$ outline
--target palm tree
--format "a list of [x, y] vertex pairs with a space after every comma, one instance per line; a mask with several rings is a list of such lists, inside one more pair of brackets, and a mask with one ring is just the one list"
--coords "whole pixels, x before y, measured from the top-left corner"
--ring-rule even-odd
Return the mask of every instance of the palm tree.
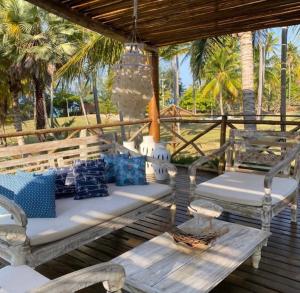
[[[216, 38], [203, 39], [183, 44], [177, 45], [172, 45], [164, 47], [160, 49], [160, 55], [163, 59], [168, 61], [172, 61], [173, 72], [172, 76], [173, 76], [172, 86], [173, 90], [173, 98], [176, 105], [178, 99], [179, 93], [179, 64], [178, 59], [180, 55], [184, 55], [183, 62], [188, 57], [190, 57], [190, 66], [193, 77], [193, 85], [194, 89], [197, 82], [201, 83], [201, 76], [205, 63], [210, 55], [214, 52], [212, 48], [217, 44], [222, 46], [224, 41], [226, 40], [226, 37], [214, 37]], [[195, 91], [193, 91], [194, 107], [194, 112], [196, 112], [195, 101]]]
[[214, 53], [209, 59], [205, 67], [204, 71], [206, 75], [206, 83], [203, 88], [202, 95], [206, 96], [210, 94], [215, 98], [217, 98], [219, 102], [220, 111], [221, 115], [224, 115], [224, 104], [223, 99], [225, 94], [229, 93], [231, 95], [235, 98], [238, 96], [238, 81], [237, 75], [238, 69], [237, 54], [232, 50], [227, 48], [223, 48], [216, 46]]
[[[278, 43], [278, 39], [274, 37], [274, 33], [267, 30], [261, 30], [254, 34], [254, 40], [257, 45], [258, 53], [258, 62], [259, 66], [258, 71], [258, 81], [257, 104], [257, 115], [261, 115], [263, 107], [263, 97], [265, 89], [266, 68], [267, 58], [270, 58], [270, 55], [276, 55], [276, 51], [274, 48], [277, 43]], [[263, 117], [259, 116], [258, 118], [260, 119]], [[256, 38], [258, 40], [256, 43]], [[254, 60], [257, 62], [257, 59]]]
[[[242, 68], [242, 83], [243, 103], [243, 107], [244, 119], [255, 119], [256, 115], [255, 106], [254, 80], [254, 72], [253, 49], [253, 41], [252, 32], [244, 32], [239, 34], [240, 44], [241, 70]], [[253, 124], [245, 124], [245, 129], [250, 129], [255, 130], [257, 125]]]
[[172, 72], [171, 75], [173, 79], [173, 81], [169, 84], [172, 84], [172, 88], [173, 102], [177, 106], [179, 102], [180, 88], [180, 78], [179, 69], [180, 71], [179, 56], [182, 55], [187, 55], [189, 52], [191, 43], [185, 43], [187, 44], [173, 45], [167, 46], [160, 49], [160, 55], [164, 60], [172, 62], [171, 63], [171, 68]]
[[36, 101], [36, 125], [38, 129], [46, 127], [46, 119], [44, 93], [46, 85], [51, 84], [51, 77], [53, 74], [55, 66], [64, 62], [65, 54], [71, 55], [74, 51], [73, 46], [65, 39], [70, 33], [65, 22], [54, 16], [44, 12], [36, 7], [19, 0], [1, 1], [0, 25], [0, 29], [2, 37], [2, 46], [4, 54], [10, 61], [11, 65], [9, 70], [11, 77], [10, 82], [16, 110], [19, 93], [22, 89], [21, 80], [30, 80], [34, 86]]
[[67, 56], [72, 55], [75, 51], [75, 47], [69, 42], [67, 37], [72, 29], [62, 21], [60, 24], [56, 17], [44, 13], [35, 6], [31, 6], [28, 10], [32, 18], [30, 22], [31, 26], [30, 34], [24, 37], [22, 46], [22, 50], [20, 53], [20, 59], [26, 75], [32, 79], [35, 90], [36, 104], [36, 115], [37, 113], [36, 126], [38, 130], [46, 127], [46, 116], [44, 94], [46, 87], [53, 84], [53, 76], [56, 68], [65, 62]]
[[81, 77], [91, 82], [92, 92], [93, 92], [97, 123], [101, 123], [98, 95], [97, 80], [97, 76], [100, 69], [106, 68], [110, 70], [111, 65], [115, 64], [120, 59], [123, 49], [123, 45], [119, 42], [87, 30], [77, 27], [80, 33], [74, 40], [77, 48], [76, 52], [56, 73], [55, 77], [56, 81], [62, 77], [68, 81], [71, 81], [75, 78]]
[[0, 49], [1, 67], [5, 72], [1, 76], [8, 80], [7, 81], [12, 98], [14, 125], [16, 131], [22, 131], [22, 122], [19, 105], [19, 97], [22, 87], [21, 83], [22, 75], [22, 69], [18, 61], [18, 50], [17, 46], [12, 46], [13, 43], [19, 43], [22, 35], [28, 32], [28, 28], [27, 24], [24, 20], [26, 17], [25, 4], [18, 1], [6, 1], [2, 0], [0, 3], [0, 30], [1, 40]]
[[271, 112], [271, 106], [273, 106], [273, 111], [276, 112], [280, 109], [278, 106], [280, 103], [279, 97], [280, 95], [280, 60], [277, 55], [270, 55], [270, 56], [266, 58], [265, 83], [265, 95], [267, 98], [267, 110]]
[[291, 94], [292, 88], [292, 84], [295, 79], [295, 69], [298, 67], [299, 63], [299, 55], [297, 46], [290, 42], [288, 43], [287, 54], [287, 63], [288, 83], [288, 87], [287, 91], [288, 95], [287, 96], [289, 104], [290, 106], [291, 104], [291, 100], [292, 92]]

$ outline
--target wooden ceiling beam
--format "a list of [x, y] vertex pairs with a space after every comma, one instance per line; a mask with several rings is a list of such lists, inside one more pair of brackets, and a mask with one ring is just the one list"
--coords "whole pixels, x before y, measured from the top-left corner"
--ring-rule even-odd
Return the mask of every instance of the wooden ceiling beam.
[[[156, 47], [171, 44], [181, 43], [198, 39], [240, 32], [241, 31], [262, 29], [271, 27], [296, 24], [300, 24], [300, 0], [210, 0], [140, 0], [138, 10], [138, 31], [141, 42], [148, 44], [147, 51], [156, 51]], [[101, 34], [123, 42], [129, 41], [132, 28], [132, 0], [26, 0], [53, 13]]]
[[94, 31], [104, 35], [112, 38], [121, 42], [125, 42], [128, 40], [129, 36], [124, 32], [102, 24], [102, 23], [91, 19], [68, 8], [60, 3], [56, 1], [27, 0], [27, 1], [48, 11], [49, 12], [66, 19], [72, 22]]
[[249, 24], [235, 29], [223, 27], [216, 30], [212, 28], [210, 29], [196, 31], [192, 33], [183, 32], [185, 31], [180, 32], [181, 36], [177, 37], [179, 34], [177, 33], [164, 35], [154, 38], [153, 36], [152, 41], [156, 46], [161, 47], [169, 45], [178, 44], [187, 42], [202, 38], [207, 38], [212, 37], [232, 34], [239, 33], [245, 31], [254, 31], [259, 29], [263, 29], [281, 26], [295, 25], [300, 23], [300, 16], [298, 13], [298, 18], [293, 18], [293, 19], [266, 21], [259, 22], [256, 26]]
[[[86, 16], [78, 13], [72, 10], [66, 6], [54, 0], [50, 1], [30, 0], [25, 0], [27, 1], [60, 17], [64, 18], [74, 23], [96, 32], [103, 35], [114, 39], [123, 43], [130, 42], [131, 34], [118, 29], [118, 30], [112, 27], [105, 25]], [[157, 52], [157, 48], [149, 44], [145, 43], [145, 50], [152, 52]]]

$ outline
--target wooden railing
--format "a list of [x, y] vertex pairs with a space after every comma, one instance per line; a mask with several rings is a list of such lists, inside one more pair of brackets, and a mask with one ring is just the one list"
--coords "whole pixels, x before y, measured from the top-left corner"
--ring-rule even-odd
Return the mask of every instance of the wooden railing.
[[[246, 125], [256, 125], [258, 131], [262, 126], [264, 130], [267, 128], [270, 130], [285, 130], [291, 132], [296, 132], [300, 130], [300, 115], [286, 115], [290, 120], [284, 121], [280, 120], [280, 115], [264, 115], [255, 120], [245, 119], [240, 114], [234, 117], [230, 116], [219, 116], [218, 119], [209, 119], [209, 116], [196, 117], [176, 117], [160, 118], [161, 126], [172, 133], [174, 141], [177, 139], [177, 143], [173, 142], [172, 155], [173, 158], [181, 153], [189, 147], [193, 148], [200, 156], [206, 154], [207, 150], [203, 149], [198, 143], [199, 139], [213, 131], [219, 131], [218, 138], [218, 147], [223, 145], [226, 141], [229, 133], [228, 129], [233, 129], [242, 128]], [[202, 126], [201, 130], [196, 131], [194, 137], [187, 139], [184, 135], [177, 133], [175, 125], [186, 126], [197, 125]]]
[[[165, 117], [161, 117], [159, 121], [160, 123], [162, 141], [166, 141], [169, 146], [173, 159], [183, 156], [202, 156], [219, 147], [225, 143], [230, 129], [241, 128], [248, 124], [256, 125], [258, 128], [278, 130], [287, 128], [287, 131], [296, 132], [300, 130], [300, 116], [296, 115], [287, 115], [287, 121], [280, 120], [280, 115], [264, 115], [255, 120], [246, 118], [245, 121], [241, 115], [216, 117], [212, 119], [208, 116], [203, 116]], [[120, 143], [122, 142], [121, 128], [125, 129], [127, 141], [135, 141], [138, 147], [143, 135], [148, 135], [149, 131], [150, 119], [141, 119], [141, 120], [117, 122], [102, 124], [61, 128], [56, 128], [0, 134], [0, 141], [3, 146], [20, 143], [20, 137], [25, 144], [30, 143], [53, 140], [62, 140], [85, 135], [93, 135], [99, 133], [117, 133], [117, 138]]]

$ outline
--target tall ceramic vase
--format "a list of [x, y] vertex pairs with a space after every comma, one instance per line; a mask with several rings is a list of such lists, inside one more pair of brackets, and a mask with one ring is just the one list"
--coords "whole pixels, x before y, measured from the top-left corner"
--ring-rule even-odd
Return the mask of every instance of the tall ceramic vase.
[[[153, 154], [153, 158], [161, 160], [170, 162], [171, 157], [169, 152], [166, 148], [165, 144], [163, 143], [156, 143], [154, 149]], [[153, 164], [153, 166], [155, 174], [157, 180], [164, 180], [168, 179], [168, 173], [167, 169], [155, 164]]]
[[[150, 156], [148, 157], [153, 157], [153, 154], [155, 143], [152, 136], [143, 136], [143, 140], [141, 144], [140, 145], [140, 153], [143, 155]], [[148, 162], [146, 162], [146, 174], [154, 174], [154, 170], [152, 164]]]

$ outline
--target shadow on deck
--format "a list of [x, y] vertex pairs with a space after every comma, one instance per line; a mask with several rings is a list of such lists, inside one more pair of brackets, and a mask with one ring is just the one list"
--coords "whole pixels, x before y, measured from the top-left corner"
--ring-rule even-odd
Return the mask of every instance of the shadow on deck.
[[[272, 234], [268, 246], [263, 248], [261, 264], [260, 269], [256, 270], [246, 264], [241, 266], [218, 286], [212, 292], [259, 292], [263, 293], [280, 292], [293, 293], [300, 292], [300, 225], [290, 224], [290, 210], [286, 209], [272, 220]], [[148, 216], [146, 219], [137, 222], [123, 229], [119, 230], [63, 256], [44, 264], [37, 268], [38, 271], [51, 279], [88, 266], [101, 262], [107, 261], [162, 233], [167, 229], [169, 220], [169, 212], [167, 208]], [[176, 222], [179, 224], [188, 220], [187, 207], [189, 184], [186, 170], [181, 168], [177, 177], [177, 209]], [[255, 227], [259, 227], [258, 221], [248, 218], [225, 214], [222, 218], [227, 221]], [[215, 175], [207, 173], [202, 173], [200, 177], [202, 182], [214, 176]], [[95, 288], [91, 287], [83, 292], [99, 292], [99, 288]]]

